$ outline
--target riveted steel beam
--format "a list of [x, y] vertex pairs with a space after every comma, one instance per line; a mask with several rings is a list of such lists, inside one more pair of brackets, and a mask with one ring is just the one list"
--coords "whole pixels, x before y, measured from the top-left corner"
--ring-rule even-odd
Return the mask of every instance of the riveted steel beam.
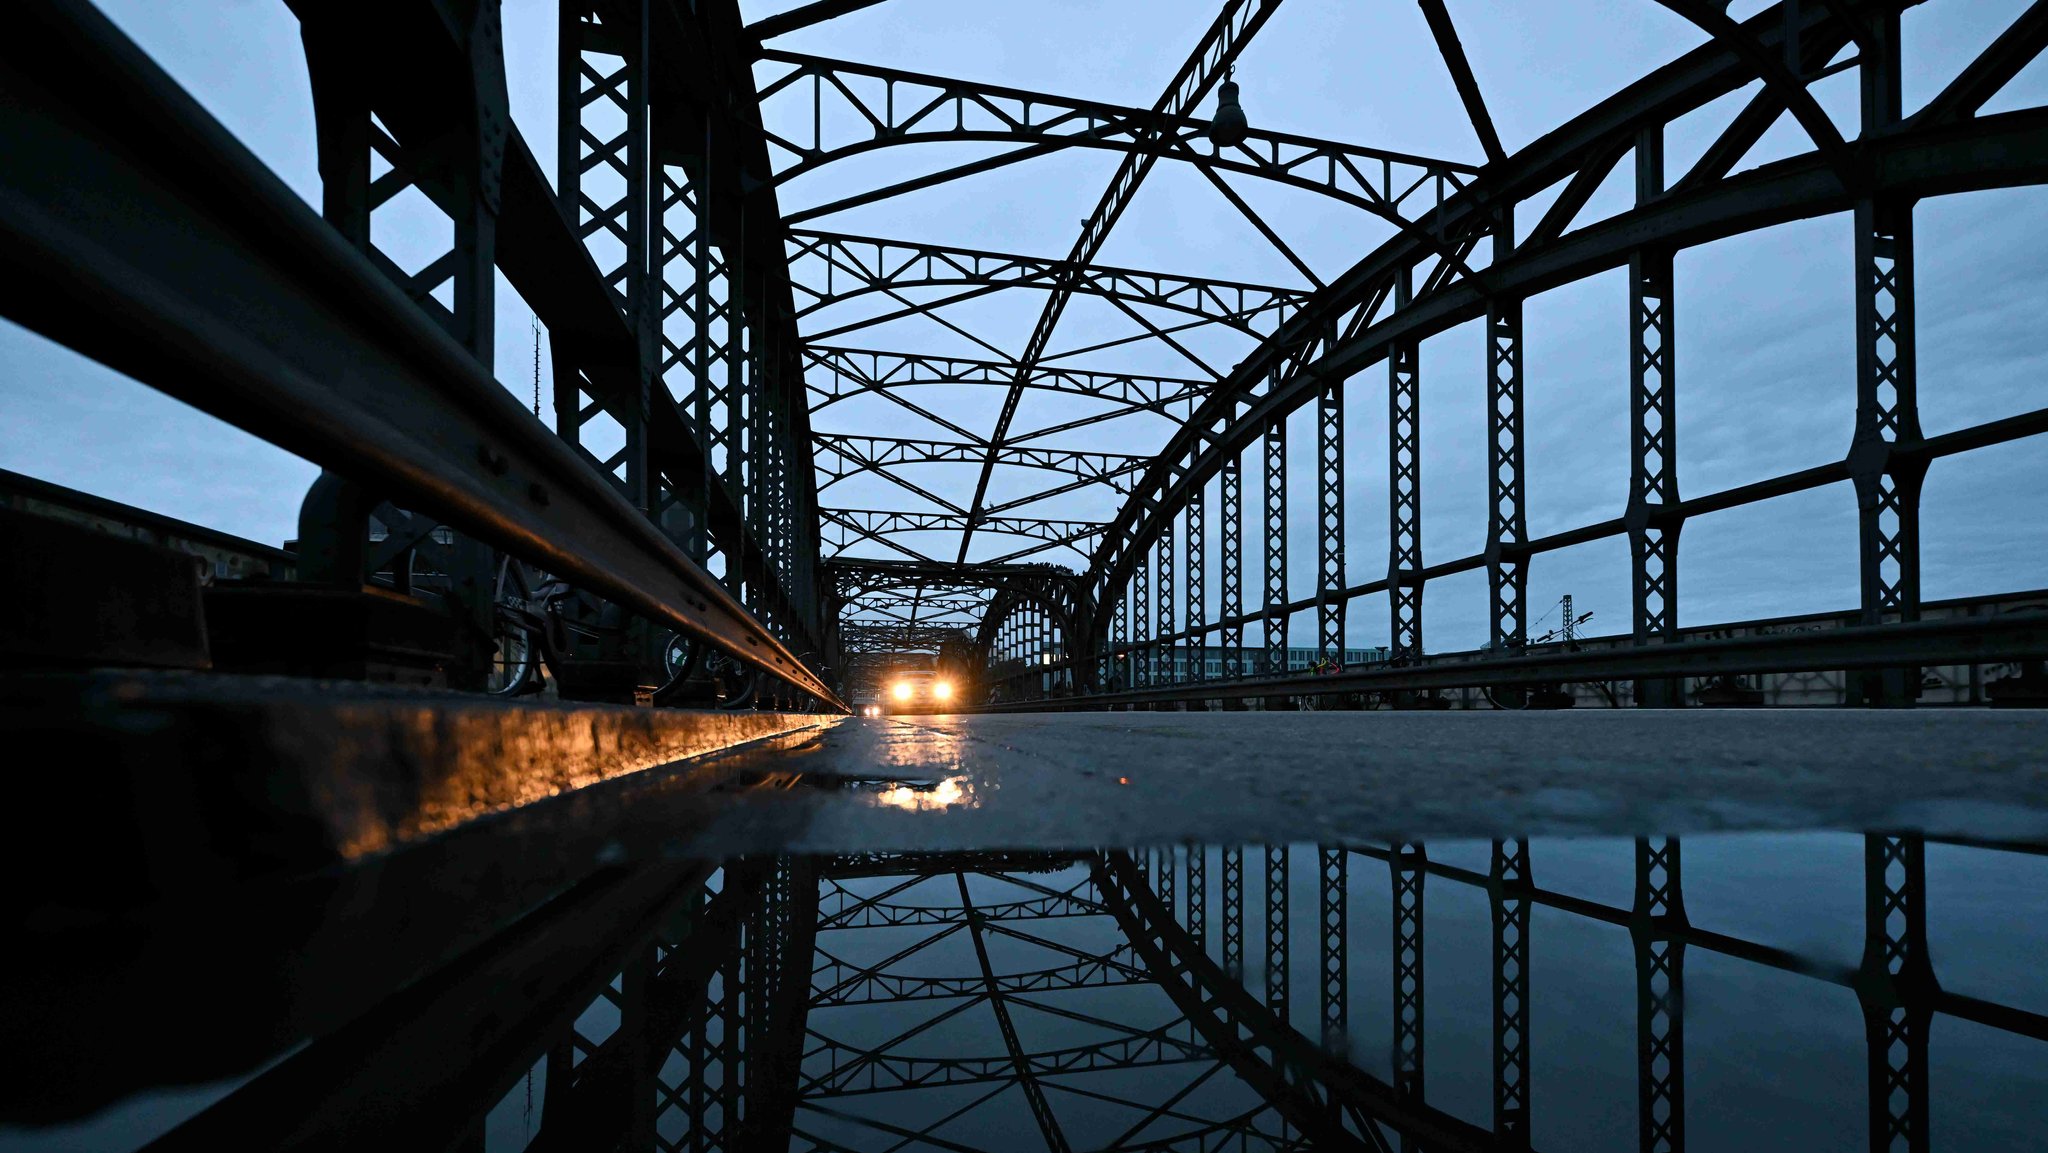
[[824, 700], [837, 702], [830, 690], [698, 565], [543, 427], [460, 347], [97, 13], [68, 0], [45, 0], [17, 16], [28, 32], [0, 60], [0, 81], [11, 95], [0, 120], [9, 153], [39, 156], [39, 164], [10, 166], [0, 181], [0, 244], [20, 274], [0, 302], [7, 316], [303, 456], [377, 484], [469, 534], [539, 563], [625, 606], [740, 654]]
[[[1261, 324], [1269, 328], [1308, 296], [1301, 289], [1088, 264], [938, 244], [792, 229], [787, 241], [800, 319], [832, 305], [882, 291], [939, 286], [1012, 287], [1070, 291], [1188, 313], [1251, 333]], [[967, 300], [979, 293], [952, 298]]]

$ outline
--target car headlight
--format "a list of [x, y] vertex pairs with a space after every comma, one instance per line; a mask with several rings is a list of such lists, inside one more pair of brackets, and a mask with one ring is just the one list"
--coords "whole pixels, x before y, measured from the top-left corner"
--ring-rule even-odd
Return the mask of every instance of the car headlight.
[[938, 681], [932, 685], [932, 696], [939, 700], [947, 700], [952, 697], [953, 687], [950, 682]]
[[899, 701], [909, 701], [913, 694], [913, 686], [907, 682], [898, 682], [892, 686], [892, 696]]

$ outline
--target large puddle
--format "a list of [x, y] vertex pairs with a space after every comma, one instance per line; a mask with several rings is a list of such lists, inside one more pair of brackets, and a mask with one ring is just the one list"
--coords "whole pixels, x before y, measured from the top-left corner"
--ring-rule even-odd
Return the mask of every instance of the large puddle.
[[[2043, 1147], [2048, 1095], [2048, 857], [2036, 846], [1820, 833], [1337, 846], [1197, 846], [1081, 852], [942, 853], [750, 858], [693, 873], [637, 923], [537, 942], [353, 1028], [288, 1052], [252, 1078], [134, 1094], [78, 1122], [0, 1130], [5, 1149], [261, 1148], [417, 1124], [461, 1149], [1094, 1150], [1361, 1148], [1716, 1149], [2015, 1149]], [[936, 792], [878, 783], [880, 804], [937, 805]]]

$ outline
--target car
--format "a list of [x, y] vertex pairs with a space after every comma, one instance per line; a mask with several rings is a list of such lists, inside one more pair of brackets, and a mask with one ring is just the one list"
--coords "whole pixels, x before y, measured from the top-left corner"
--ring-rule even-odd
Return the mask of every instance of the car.
[[951, 679], [929, 670], [901, 670], [889, 678], [885, 685], [880, 710], [887, 715], [915, 714], [951, 711], [957, 690]]

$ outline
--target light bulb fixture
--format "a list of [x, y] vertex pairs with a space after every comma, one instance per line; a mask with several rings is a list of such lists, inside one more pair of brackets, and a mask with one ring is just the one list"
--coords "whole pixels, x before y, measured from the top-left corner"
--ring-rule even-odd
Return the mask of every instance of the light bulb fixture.
[[1234, 67], [1218, 89], [1218, 108], [1209, 128], [1208, 135], [1214, 146], [1220, 149], [1236, 146], [1246, 140], [1248, 123], [1239, 101], [1239, 87], [1229, 76], [1234, 75]]

